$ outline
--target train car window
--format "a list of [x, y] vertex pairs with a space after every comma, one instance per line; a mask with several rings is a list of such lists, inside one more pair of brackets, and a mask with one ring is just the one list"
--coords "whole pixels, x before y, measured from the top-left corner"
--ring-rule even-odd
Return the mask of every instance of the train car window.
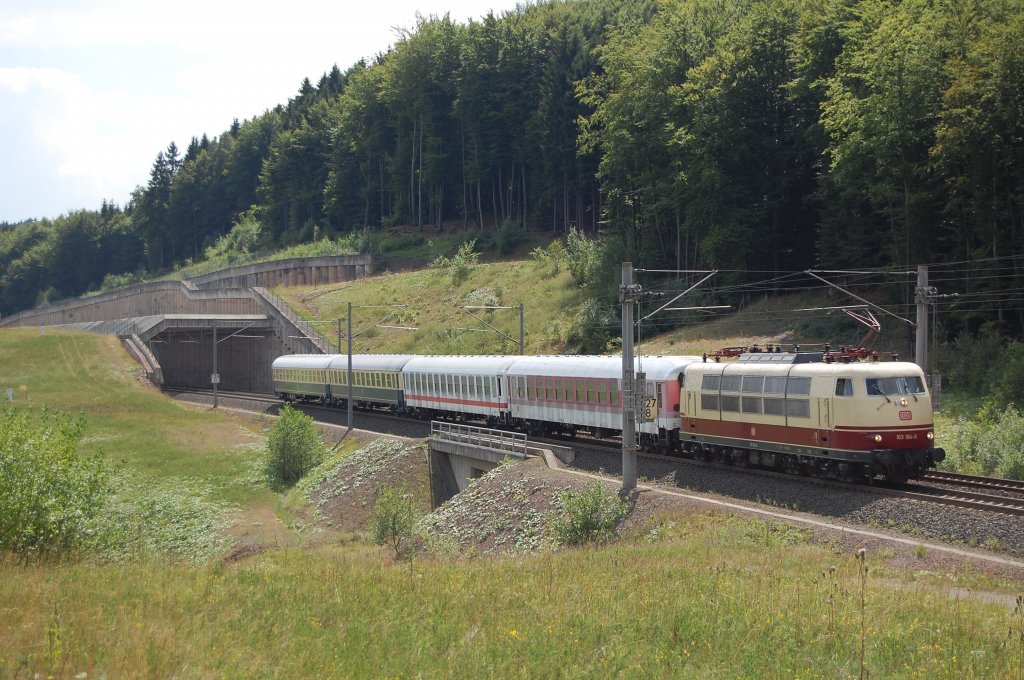
[[769, 394], [785, 394], [786, 384], [786, 377], [782, 376], [770, 376], [765, 377], [764, 388], [764, 393]]
[[737, 375], [723, 375], [721, 378], [721, 390], [724, 391], [736, 392], [740, 391], [741, 383], [741, 376]]
[[618, 387], [614, 382], [610, 386], [609, 400], [610, 404], [614, 406], [619, 405], [619, 392]]
[[900, 379], [896, 378], [867, 378], [866, 383], [867, 395], [898, 395], [902, 393], [902, 383]]
[[560, 399], [563, 401], [569, 401], [571, 397], [571, 393], [572, 387], [571, 380], [562, 378], [560, 381]]
[[906, 391], [911, 394], [925, 394], [925, 387], [921, 378], [917, 376], [909, 376], [904, 378], [903, 378], [905, 385]]
[[585, 382], [580, 379], [575, 379], [575, 401], [579, 403], [584, 403], [585, 399]]
[[811, 381], [810, 377], [790, 377], [787, 388], [787, 395], [809, 395], [810, 391]]
[[853, 380], [849, 378], [838, 378], [836, 382], [835, 396], [841, 396], [846, 397], [853, 396]]
[[765, 397], [763, 400], [763, 413], [766, 415], [770, 415], [781, 416], [785, 415], [785, 401], [783, 398], [771, 397]]
[[717, 394], [701, 393], [701, 408], [705, 410], [710, 410], [719, 411], [719, 400]]
[[810, 418], [810, 413], [809, 400], [803, 399], [786, 399], [786, 411], [788, 416], [793, 417]]
[[720, 398], [720, 407], [722, 412], [740, 412], [740, 397], [735, 395], [722, 395]]
[[605, 381], [600, 381], [598, 384], [598, 404], [603, 405], [607, 403], [607, 385]]
[[587, 380], [587, 396], [586, 400], [588, 404], [596, 404], [596, 386], [593, 380]]
[[554, 379], [550, 378], [545, 378], [545, 400], [553, 400], [555, 391], [554, 384]]
[[741, 405], [743, 413], [756, 414], [760, 414], [762, 411], [761, 405], [762, 405], [760, 397], [743, 396]]
[[721, 376], [717, 374], [705, 374], [702, 379], [701, 390], [713, 390], [717, 391], [719, 389]]
[[761, 393], [763, 390], [764, 380], [764, 376], [743, 376], [742, 383], [742, 391], [748, 393]]

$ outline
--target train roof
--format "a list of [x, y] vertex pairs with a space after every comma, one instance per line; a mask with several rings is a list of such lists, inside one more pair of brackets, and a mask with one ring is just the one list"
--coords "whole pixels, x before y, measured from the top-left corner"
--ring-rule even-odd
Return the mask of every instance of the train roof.
[[888, 362], [864, 361], [845, 363], [834, 362], [800, 363], [796, 364], [760, 362], [717, 362], [700, 363], [694, 370], [704, 373], [719, 373], [753, 375], [831, 376], [861, 377], [922, 376], [921, 368], [912, 362]]
[[[413, 355], [387, 355], [365, 354], [353, 354], [352, 359], [352, 366], [354, 370], [369, 371], [400, 372], [410, 360], [414, 358]], [[348, 354], [334, 355], [329, 367], [334, 370], [348, 370]]]
[[272, 368], [325, 369], [329, 367], [329, 363], [335, 355], [309, 354], [294, 354], [280, 356], [275, 359], [272, 364]]
[[[509, 375], [529, 375], [606, 378], [622, 378], [622, 356], [537, 356], [517, 358], [508, 371]], [[645, 371], [648, 380], [660, 381], [673, 378], [689, 364], [702, 361], [700, 357], [692, 356], [646, 356], [635, 358], [634, 365], [636, 371]]]
[[483, 372], [503, 374], [517, 357], [511, 356], [414, 356], [405, 365], [403, 370], [407, 372], [444, 373], [457, 375], [468, 374], [477, 374]]

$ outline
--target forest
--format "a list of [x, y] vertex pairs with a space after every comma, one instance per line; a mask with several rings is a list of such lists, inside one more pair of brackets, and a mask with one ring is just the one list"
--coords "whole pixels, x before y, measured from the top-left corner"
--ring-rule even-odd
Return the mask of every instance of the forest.
[[527, 229], [561, 235], [575, 229], [602, 239], [609, 272], [627, 258], [648, 269], [719, 269], [726, 285], [779, 280], [808, 268], [896, 273], [927, 263], [963, 295], [942, 318], [946, 338], [979, 333], [1018, 337], [1024, 330], [1024, 270], [1024, 4], [1016, 0], [580, 0], [539, 2], [463, 24], [446, 17], [423, 17], [373, 60], [327, 70], [316, 84], [306, 78], [292, 99], [214, 135], [196, 135], [183, 151], [173, 142], [157, 153], [147, 182], [124, 201], [50, 218], [0, 225], [0, 314], [157, 273], [197, 260], [237, 224], [256, 225], [264, 249], [398, 226], [425, 231], [452, 224], [480, 232]]

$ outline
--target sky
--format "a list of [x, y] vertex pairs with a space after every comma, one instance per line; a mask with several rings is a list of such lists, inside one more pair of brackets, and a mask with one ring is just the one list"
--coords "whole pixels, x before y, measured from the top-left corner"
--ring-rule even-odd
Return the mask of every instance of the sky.
[[173, 140], [183, 154], [193, 136], [220, 136], [235, 119], [248, 120], [294, 96], [306, 76], [313, 84], [336, 63], [343, 72], [361, 58], [371, 58], [396, 42], [397, 30], [414, 28], [417, 16], [448, 15], [457, 22], [515, 9], [516, 0], [293, 0], [289, 2], [218, 0], [0, 0], [0, 222], [55, 217], [80, 208], [98, 210], [105, 199], [124, 206], [137, 186], [146, 184], [155, 157]]

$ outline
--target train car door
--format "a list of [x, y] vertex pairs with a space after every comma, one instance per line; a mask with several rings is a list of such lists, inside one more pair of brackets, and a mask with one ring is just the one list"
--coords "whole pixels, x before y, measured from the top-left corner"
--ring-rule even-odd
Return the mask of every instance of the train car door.
[[823, 398], [818, 398], [818, 427], [823, 430], [830, 431], [832, 428], [832, 397], [825, 397]]
[[682, 392], [685, 394], [685, 400], [683, 408], [683, 426], [686, 431], [696, 431], [696, 392], [687, 389]]

